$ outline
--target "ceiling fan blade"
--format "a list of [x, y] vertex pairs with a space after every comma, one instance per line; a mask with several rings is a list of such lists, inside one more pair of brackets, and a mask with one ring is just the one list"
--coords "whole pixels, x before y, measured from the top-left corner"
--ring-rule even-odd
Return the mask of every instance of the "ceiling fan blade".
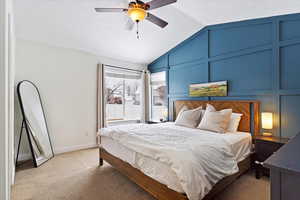
[[145, 3], [151, 7], [147, 10], [151, 10], [161, 7], [171, 4], [172, 4], [178, 1], [176, 0], [152, 0], [152, 1]]
[[128, 10], [129, 9], [121, 8], [95, 8], [95, 11], [98, 12], [124, 12]]
[[166, 27], [168, 24], [169, 23], [156, 16], [150, 13], [147, 13], [147, 15], [146, 19], [151, 22], [161, 27], [162, 28]]
[[131, 20], [133, 19], [128, 18], [128, 19], [125, 25], [125, 29], [129, 31], [131, 31], [134, 27], [135, 23]]

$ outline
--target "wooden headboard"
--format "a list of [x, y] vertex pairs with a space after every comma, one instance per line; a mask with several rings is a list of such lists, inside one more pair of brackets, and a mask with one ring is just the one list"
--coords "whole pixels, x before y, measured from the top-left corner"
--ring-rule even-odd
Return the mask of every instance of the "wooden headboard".
[[189, 100], [181, 100], [177, 101], [174, 101], [174, 110], [173, 114], [175, 120], [179, 112], [184, 105], [188, 107], [189, 109], [193, 109], [199, 107], [200, 105], [204, 109], [206, 108], [206, 104], [208, 103], [212, 105], [218, 110], [226, 109], [231, 108], [235, 113], [239, 113], [243, 114], [238, 129], [238, 131], [248, 132], [252, 132], [253, 135], [259, 135], [260, 125], [260, 119], [259, 115], [260, 111], [260, 105], [259, 101], [209, 101]]

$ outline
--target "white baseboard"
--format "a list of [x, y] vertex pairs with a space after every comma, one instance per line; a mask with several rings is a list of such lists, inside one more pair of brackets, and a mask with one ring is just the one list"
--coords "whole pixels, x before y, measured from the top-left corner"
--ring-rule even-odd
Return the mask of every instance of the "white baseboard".
[[77, 145], [73, 146], [58, 148], [54, 148], [54, 151], [55, 155], [69, 152], [80, 150], [92, 148], [94, 148], [98, 146], [96, 143], [93, 143], [91, 144]]
[[[79, 145], [72, 146], [60, 148], [54, 148], [54, 154], [56, 155], [69, 152], [80, 150], [92, 148], [94, 148], [98, 146], [95, 142], [95, 144], [91, 144]], [[22, 153], [24, 154], [19, 154], [18, 161], [24, 161], [32, 159], [32, 157], [31, 153]]]

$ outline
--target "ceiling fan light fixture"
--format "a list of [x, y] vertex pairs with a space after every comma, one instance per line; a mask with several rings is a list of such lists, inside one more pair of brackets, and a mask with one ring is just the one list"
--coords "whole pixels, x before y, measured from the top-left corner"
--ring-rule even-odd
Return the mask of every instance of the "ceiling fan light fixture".
[[128, 10], [128, 14], [131, 19], [135, 22], [138, 22], [144, 20], [147, 14], [146, 10], [145, 10], [141, 8], [129, 8]]

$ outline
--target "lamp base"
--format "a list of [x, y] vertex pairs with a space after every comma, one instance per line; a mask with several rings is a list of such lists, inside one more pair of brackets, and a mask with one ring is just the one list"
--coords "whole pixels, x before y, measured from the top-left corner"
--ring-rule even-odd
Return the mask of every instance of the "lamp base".
[[272, 135], [272, 133], [269, 133], [265, 132], [264, 131], [263, 136], [266, 136], [271, 137]]

